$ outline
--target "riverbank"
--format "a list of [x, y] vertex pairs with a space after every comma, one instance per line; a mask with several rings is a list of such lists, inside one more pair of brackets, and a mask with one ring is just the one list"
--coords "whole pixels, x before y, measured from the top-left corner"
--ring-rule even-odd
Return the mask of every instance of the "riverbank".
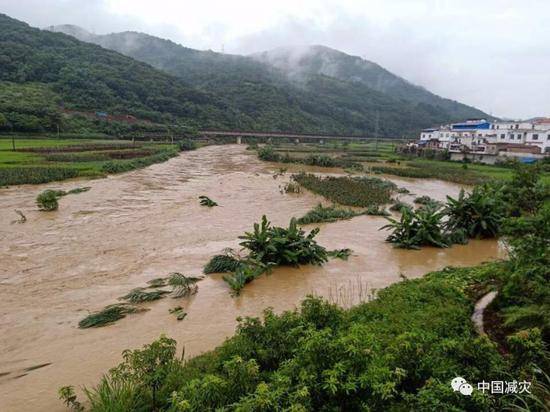
[[[238, 298], [232, 298], [220, 275], [211, 275], [199, 283], [199, 292], [184, 306], [188, 316], [180, 323], [167, 311], [177, 303], [170, 298], [145, 305], [151, 309], [104, 328], [83, 330], [77, 328], [78, 322], [88, 313], [115, 302], [133, 288], [144, 285], [149, 280], [177, 271], [196, 276], [208, 260], [225, 248], [237, 246], [237, 238], [265, 213], [275, 225], [287, 225], [290, 217], [302, 215], [324, 199], [307, 192], [281, 195], [279, 187], [287, 177], [272, 179], [278, 167], [260, 161], [242, 145], [205, 147], [143, 169], [86, 182], [91, 191], [62, 199], [59, 211], [50, 213], [38, 212], [34, 203], [37, 194], [47, 188], [69, 190], [75, 183], [65, 182], [0, 189], [0, 198], [4, 206], [0, 213], [0, 260], [7, 263], [0, 268], [0, 322], [9, 333], [0, 337], [0, 372], [9, 374], [0, 377], [0, 410], [17, 411], [24, 404], [30, 410], [64, 410], [57, 398], [56, 389], [67, 384], [91, 386], [108, 369], [119, 362], [123, 349], [139, 347], [156, 339], [162, 333], [175, 338], [188, 358], [214, 348], [234, 333], [237, 316], [259, 316], [266, 307], [273, 307], [277, 313], [293, 308], [310, 293], [359, 304], [360, 296], [336, 292], [360, 284], [372, 291], [402, 280], [400, 273], [411, 279], [447, 266], [469, 266], [506, 256], [495, 240], [476, 240], [447, 249], [426, 248], [420, 251], [397, 250], [384, 241], [387, 233], [377, 230], [386, 223], [382, 217], [360, 216], [349, 220], [320, 225], [319, 243], [329, 249], [351, 248], [354, 252], [348, 261], [332, 260], [323, 267], [280, 268], [248, 285]], [[444, 201], [446, 195], [457, 196], [462, 186], [437, 180], [398, 178], [393, 181], [417, 196], [425, 195]], [[212, 196], [221, 206], [209, 209], [199, 206], [198, 195]], [[9, 224], [17, 217], [13, 209], [21, 210], [29, 220], [24, 224]], [[25, 369], [49, 363], [49, 365], [30, 371]]]

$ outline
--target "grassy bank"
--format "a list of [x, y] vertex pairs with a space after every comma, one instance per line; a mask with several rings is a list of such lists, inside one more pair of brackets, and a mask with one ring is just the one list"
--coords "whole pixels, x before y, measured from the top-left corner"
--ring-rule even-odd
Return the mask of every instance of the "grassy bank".
[[[477, 390], [476, 382], [496, 380], [528, 379], [531, 383], [536, 379], [530, 361], [543, 362], [540, 333], [532, 330], [512, 335], [513, 344], [534, 347], [523, 359], [512, 350], [506, 357], [489, 338], [478, 335], [470, 319], [475, 301], [486, 291], [505, 282], [509, 268], [506, 263], [494, 263], [466, 269], [451, 268], [429, 274], [421, 279], [404, 281], [382, 290], [376, 300], [345, 310], [317, 298], [306, 299], [298, 310], [276, 315], [268, 309], [262, 319], [250, 318], [241, 321], [236, 334], [215, 350], [183, 363], [176, 355], [175, 341], [164, 337], [143, 349], [126, 353], [124, 362], [102, 380], [98, 387], [88, 393], [93, 410], [130, 410], [153, 409], [178, 411], [226, 409], [231, 410], [401, 410], [498, 411], [517, 402], [512, 395], [491, 395]], [[456, 376], [462, 376], [476, 388], [472, 397], [453, 392], [449, 382]]]
[[14, 185], [29, 183], [37, 184], [77, 177], [99, 177], [107, 174], [127, 171], [165, 161], [178, 154], [178, 147], [174, 145], [154, 143], [134, 143], [130, 141], [110, 140], [62, 139], [16, 139], [14, 152], [11, 139], [0, 139], [0, 186]]

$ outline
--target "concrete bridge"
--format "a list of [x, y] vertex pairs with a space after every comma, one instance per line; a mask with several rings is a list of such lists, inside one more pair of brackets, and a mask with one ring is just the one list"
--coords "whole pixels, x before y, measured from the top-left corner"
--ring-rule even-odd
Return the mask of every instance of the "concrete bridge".
[[307, 141], [315, 141], [322, 142], [325, 140], [353, 140], [358, 141], [373, 140], [377, 140], [377, 138], [373, 136], [360, 136], [338, 135], [307, 134], [303, 134], [288, 132], [264, 132], [242, 131], [229, 131], [207, 130], [202, 130], [197, 133], [202, 137], [236, 137], [237, 143], [241, 143], [243, 137], [251, 137], [271, 139], [283, 138], [292, 139], [297, 143]]

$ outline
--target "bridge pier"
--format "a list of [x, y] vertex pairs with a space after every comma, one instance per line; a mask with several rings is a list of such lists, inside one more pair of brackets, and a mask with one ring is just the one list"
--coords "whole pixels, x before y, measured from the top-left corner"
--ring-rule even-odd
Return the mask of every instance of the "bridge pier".
[[242, 138], [241, 136], [237, 136], [236, 141], [237, 144], [242, 144]]
[[300, 143], [300, 139], [298, 138], [296, 138], [295, 141], [296, 144], [299, 144]]

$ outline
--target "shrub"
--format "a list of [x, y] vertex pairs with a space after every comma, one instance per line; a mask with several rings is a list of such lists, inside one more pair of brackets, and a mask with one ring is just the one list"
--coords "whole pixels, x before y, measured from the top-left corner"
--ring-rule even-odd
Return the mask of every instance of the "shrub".
[[36, 197], [36, 202], [40, 210], [45, 211], [53, 211], [58, 209], [58, 199], [60, 196], [59, 191], [51, 190], [45, 190]]
[[178, 146], [180, 151], [189, 151], [194, 150], [197, 148], [196, 144], [193, 140], [189, 139], [184, 139], [178, 142]]

